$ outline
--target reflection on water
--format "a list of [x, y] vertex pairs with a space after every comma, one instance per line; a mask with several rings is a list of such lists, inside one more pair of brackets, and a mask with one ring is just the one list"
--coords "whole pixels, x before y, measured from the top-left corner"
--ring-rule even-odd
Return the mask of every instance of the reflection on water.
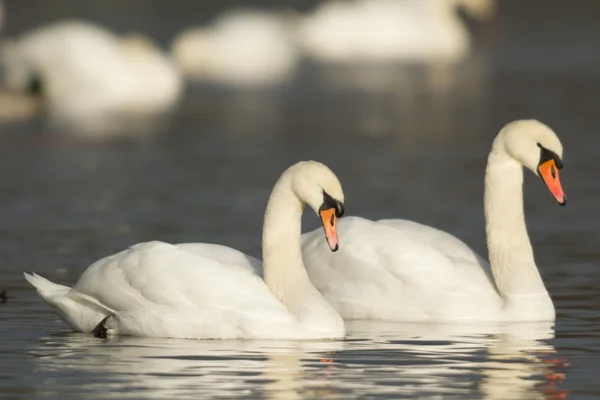
[[48, 129], [54, 132], [54, 134], [95, 142], [109, 141], [123, 139], [128, 139], [149, 140], [164, 131], [170, 117], [168, 113], [161, 115], [120, 115], [108, 114], [96, 115], [92, 117], [74, 116], [57, 116], [50, 114], [47, 117], [46, 122]]
[[562, 391], [552, 389], [556, 381], [564, 378], [563, 366], [566, 360], [556, 360], [554, 347], [546, 342], [554, 337], [553, 324], [522, 324], [502, 326], [428, 325], [377, 323], [370, 321], [349, 322], [349, 335], [346, 341], [293, 342], [285, 341], [207, 341], [125, 338], [103, 341], [82, 334], [61, 334], [41, 339], [30, 353], [34, 356], [38, 396], [65, 394], [104, 397], [152, 397], [241, 398], [263, 397], [277, 399], [322, 398], [361, 398], [363, 393], [384, 397], [419, 396], [457, 396], [477, 393], [485, 399], [516, 398], [560, 398]]
[[[385, 380], [394, 385], [388, 393], [429, 396], [433, 394], [448, 395], [462, 395], [477, 393], [485, 399], [542, 397], [542, 390], [549, 382], [548, 374], [553, 374], [555, 367], [546, 360], [555, 353], [554, 347], [546, 342], [554, 337], [553, 324], [546, 323], [503, 325], [482, 325], [476, 326], [423, 324], [372, 324], [372, 322], [362, 321], [350, 323], [350, 328], [356, 331], [351, 337], [361, 333], [365, 337], [381, 337], [377, 347], [381, 350], [380, 357], [370, 351], [366, 354], [378, 367], [369, 373], [382, 375], [380, 369], [394, 372]], [[402, 355], [402, 364], [393, 366], [379, 365], [387, 356], [388, 352]]]

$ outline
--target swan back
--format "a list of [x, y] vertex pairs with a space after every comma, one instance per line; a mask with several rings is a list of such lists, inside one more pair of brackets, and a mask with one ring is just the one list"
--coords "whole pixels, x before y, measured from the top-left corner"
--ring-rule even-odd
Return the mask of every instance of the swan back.
[[234, 85], [268, 85], [280, 83], [293, 75], [300, 55], [292, 42], [287, 15], [246, 10], [233, 10], [220, 17], [210, 26], [203, 28], [193, 28], [183, 32], [175, 38], [172, 47], [173, 57], [186, 75], [195, 78], [201, 78]]
[[455, 62], [466, 56], [470, 49], [470, 38], [468, 32], [456, 12], [455, 7], [459, 4], [477, 19], [485, 20], [494, 13], [493, 0], [368, 0], [346, 1], [333, 0], [324, 2], [302, 20], [298, 28], [298, 41], [307, 53], [315, 59], [330, 63], [349, 62], [396, 62], [400, 61], [421, 62]]

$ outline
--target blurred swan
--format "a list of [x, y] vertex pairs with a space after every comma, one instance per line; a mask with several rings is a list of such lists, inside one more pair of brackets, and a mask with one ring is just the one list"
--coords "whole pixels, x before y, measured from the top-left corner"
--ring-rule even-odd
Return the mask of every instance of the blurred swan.
[[456, 12], [456, 7], [461, 6], [476, 19], [487, 20], [495, 13], [495, 0], [333, 0], [324, 2], [299, 23], [298, 34], [299, 43], [310, 57], [322, 62], [338, 63], [357, 62], [438, 62], [449, 63], [458, 61], [468, 55], [470, 50], [470, 40], [468, 32]]
[[390, 220], [372, 221], [358, 217], [348, 217], [340, 222], [339, 231], [344, 247], [332, 258], [318, 241], [319, 230], [303, 235], [303, 258], [311, 280], [345, 319], [359, 319], [366, 318], [403, 321], [440, 321], [453, 322], [476, 321], [554, 321], [555, 309], [537, 268], [526, 227], [523, 206], [523, 166], [542, 179], [557, 202], [563, 206], [567, 201], [559, 179], [559, 170], [562, 166], [563, 145], [553, 130], [536, 120], [522, 120], [508, 123], [494, 139], [486, 167], [484, 203], [487, 239], [490, 260], [489, 264], [460, 240], [445, 232], [407, 220]]
[[172, 47], [172, 53], [183, 73], [191, 78], [212, 81], [219, 83], [233, 85], [267, 86], [279, 84], [291, 78], [294, 73], [299, 59], [298, 50], [292, 41], [290, 24], [294, 21], [292, 15], [240, 9], [226, 12], [206, 28], [192, 28], [184, 31], [175, 38]]
[[260, 262], [232, 248], [201, 243], [173, 245], [161, 242], [142, 243], [98, 261], [87, 269], [73, 289], [55, 284], [37, 275], [25, 274], [26, 279], [35, 287], [42, 298], [55, 309], [61, 318], [76, 331], [93, 332], [97, 336], [116, 334], [151, 337], [198, 338], [280, 338], [297, 339], [342, 338], [345, 334], [343, 320], [310, 282], [302, 261], [300, 243], [302, 209], [307, 204], [321, 217], [330, 251], [337, 250], [336, 220], [343, 212], [343, 190], [335, 174], [323, 164], [311, 161], [298, 163], [286, 170], [275, 184], [266, 209], [263, 235], [264, 281], [254, 272], [261, 269]]
[[111, 117], [127, 115], [144, 116], [164, 113], [176, 104], [182, 92], [182, 80], [176, 67], [169, 58], [144, 37], [132, 36], [121, 38], [98, 26], [84, 21], [66, 21], [36, 29], [13, 40], [8, 40], [3, 44], [2, 55], [6, 83], [9, 88], [23, 92], [33, 92], [41, 96], [51, 117], [59, 121], [82, 120], [95, 120], [99, 123], [109, 123]]

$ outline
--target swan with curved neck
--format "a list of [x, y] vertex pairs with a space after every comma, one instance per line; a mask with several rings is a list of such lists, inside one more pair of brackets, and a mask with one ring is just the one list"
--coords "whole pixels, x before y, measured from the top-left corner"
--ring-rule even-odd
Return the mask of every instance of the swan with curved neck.
[[402, 62], [451, 63], [459, 61], [467, 57], [471, 50], [471, 40], [468, 30], [455, 10], [460, 6], [475, 19], [484, 22], [490, 19], [495, 14], [494, 0], [357, 0], [353, 1], [331, 0], [326, 2], [317, 2], [318, 6], [311, 12], [300, 19], [297, 25], [297, 41], [306, 54], [317, 61], [325, 63], [382, 62]]
[[[197, 243], [174, 245], [161, 242], [142, 243], [96, 262], [87, 269], [73, 288], [55, 284], [35, 274], [25, 276], [43, 298], [74, 331], [91, 332], [100, 337], [113, 334], [155, 337], [199, 338], [271, 338], [304, 339], [340, 338], [345, 335], [344, 324], [339, 315], [311, 283], [302, 262], [300, 244], [302, 210], [307, 203], [320, 217], [330, 251], [338, 250], [337, 220], [343, 213], [344, 195], [338, 179], [325, 165], [313, 161], [297, 163], [284, 172], [274, 187], [266, 209], [263, 234], [263, 263], [232, 248], [211, 244]], [[265, 279], [260, 279], [259, 272], [264, 268]]]
[[260, 11], [252, 9], [234, 8], [217, 17], [209, 26], [188, 28], [177, 35], [172, 44], [172, 57], [188, 79], [211, 81], [221, 84], [246, 87], [270, 87], [285, 83], [293, 77], [300, 59], [300, 52], [294, 42], [293, 31], [295, 17], [292, 13], [282, 12]]
[[313, 232], [303, 236], [303, 256], [311, 279], [345, 319], [368, 318], [411, 321], [549, 321], [555, 319], [555, 310], [538, 271], [525, 224], [523, 205], [523, 166], [540, 176], [559, 204], [563, 205], [567, 202], [559, 178], [559, 170], [562, 166], [562, 146], [557, 136], [549, 127], [535, 120], [523, 120], [510, 123], [503, 128], [493, 142], [486, 169], [484, 203], [487, 240], [490, 263], [486, 262], [461, 241], [448, 233], [407, 220], [382, 220], [376, 222], [357, 217], [346, 218], [339, 224], [338, 231], [344, 246], [335, 258], [325, 255]]
[[114, 124], [123, 117], [127, 119], [154, 116], [169, 112], [177, 103], [183, 91], [183, 80], [174, 62], [148, 39], [137, 35], [122, 38], [99, 26], [85, 21], [69, 20], [43, 26], [3, 43], [1, 60], [5, 71], [5, 83], [10, 89], [39, 96], [53, 121], [90, 127], [100, 125], [97, 129], [105, 131], [104, 125]]

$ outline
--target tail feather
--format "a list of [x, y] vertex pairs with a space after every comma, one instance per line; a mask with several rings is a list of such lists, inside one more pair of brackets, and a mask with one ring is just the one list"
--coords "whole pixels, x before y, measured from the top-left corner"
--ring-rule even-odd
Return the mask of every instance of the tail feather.
[[24, 277], [30, 284], [34, 286], [40, 295], [45, 299], [50, 296], [65, 295], [72, 289], [66, 286], [56, 284], [34, 273], [30, 274], [24, 272]]
[[54, 283], [34, 273], [30, 274], [24, 272], [24, 277], [29, 283], [35, 287], [39, 295], [56, 311], [60, 318], [64, 321], [74, 330], [80, 332], [91, 332], [97, 326], [99, 321], [115, 313], [109, 308], [104, 306], [96, 300], [69, 287]]

